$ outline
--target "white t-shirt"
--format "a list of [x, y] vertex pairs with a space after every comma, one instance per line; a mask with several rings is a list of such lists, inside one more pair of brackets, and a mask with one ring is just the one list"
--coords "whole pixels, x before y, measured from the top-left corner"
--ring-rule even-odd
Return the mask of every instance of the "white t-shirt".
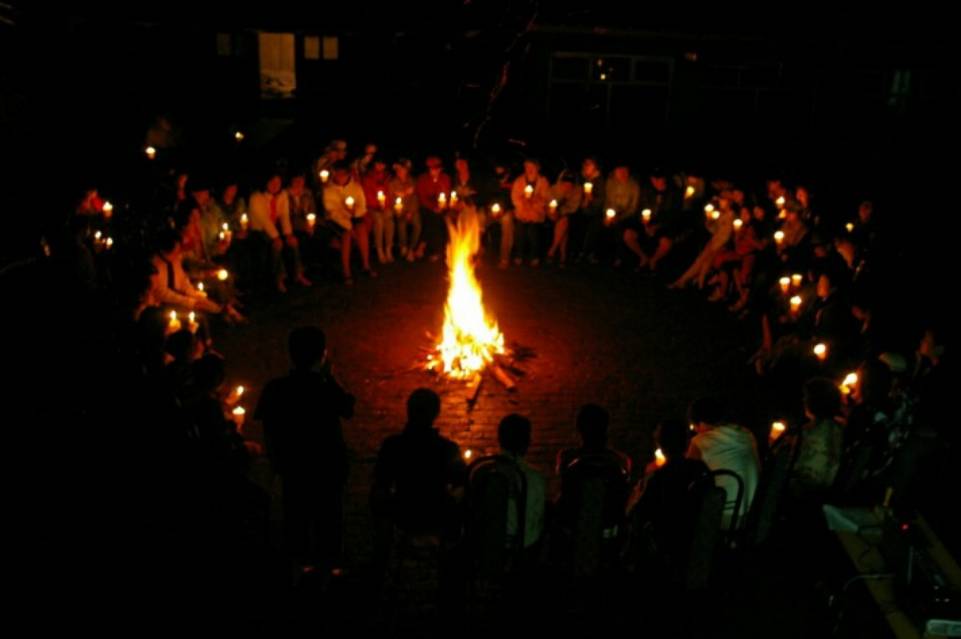
[[[695, 436], [690, 443], [700, 451], [701, 458], [711, 471], [728, 470], [735, 472], [743, 480], [744, 488], [739, 516], [739, 526], [743, 524], [744, 518], [750, 507], [757, 487], [759, 476], [759, 465], [755, 439], [752, 433], [745, 428], [732, 424], [725, 424]], [[728, 493], [728, 499], [723, 518], [723, 528], [729, 528], [737, 489], [737, 481], [730, 477], [718, 477], [716, 483]]]

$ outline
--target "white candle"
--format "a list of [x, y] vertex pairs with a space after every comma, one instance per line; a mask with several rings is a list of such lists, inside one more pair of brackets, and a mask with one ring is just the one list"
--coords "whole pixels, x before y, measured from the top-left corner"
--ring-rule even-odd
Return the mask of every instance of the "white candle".
[[781, 196], [776, 199], [776, 204], [779, 208], [783, 208], [786, 202], [785, 196]]
[[501, 211], [501, 207], [498, 203], [494, 203], [491, 208], [491, 211], [494, 217], [496, 217], [500, 215]]
[[665, 465], [667, 460], [662, 450], [659, 447], [655, 452], [655, 462], [657, 467], [661, 467]]
[[854, 231], [855, 225], [852, 223], [847, 223], [846, 225], [846, 229], [848, 233], [852, 233]]
[[652, 210], [650, 209], [644, 209], [642, 212], [642, 217], [645, 224], [649, 223], [652, 217]]
[[689, 185], [686, 189], [685, 194], [685, 198], [689, 199], [693, 197], [695, 193], [695, 188], [693, 185]]
[[328, 170], [324, 169], [319, 172], [319, 176], [321, 180], [322, 184], [326, 184], [328, 182], [330, 174]]
[[105, 245], [107, 249], [110, 249], [113, 245], [114, 241], [111, 237], [107, 237], [105, 241]]
[[781, 421], [776, 421], [772, 423], [770, 435], [770, 441], [772, 442], [777, 440], [786, 430], [786, 424]]
[[792, 274], [792, 283], [795, 288], [800, 287], [803, 281], [803, 274]]
[[242, 131], [236, 131], [234, 135], [236, 141], [240, 142], [244, 140], [245, 136]]
[[111, 219], [114, 207], [109, 201], [103, 203], [102, 212], [106, 219]]
[[795, 296], [790, 299], [791, 312], [796, 315], [799, 311], [803, 301], [801, 296]]
[[397, 196], [395, 200], [394, 207], [395, 213], [400, 214], [403, 210], [403, 201], [402, 197]]
[[524, 189], [525, 197], [528, 199], [532, 198], [532, 197], [534, 193], [534, 188], [532, 185], [528, 184]]
[[715, 210], [711, 213], [711, 218], [716, 221], [720, 219], [721, 215], [721, 211]]
[[385, 207], [384, 206], [386, 202], [386, 196], [384, 192], [382, 191], [378, 191], [377, 194], [377, 199], [381, 207]]
[[156, 156], [157, 152], [155, 148], [151, 146], [146, 146], [145, 151], [146, 157], [150, 160], [154, 160]]
[[743, 225], [743, 221], [740, 219], [736, 219], [733, 224], [734, 228], [735, 231], [739, 231], [742, 229]]
[[242, 230], [246, 231], [248, 227], [249, 221], [248, 215], [244, 212], [241, 217], [241, 224]]
[[592, 194], [593, 188], [593, 183], [589, 181], [584, 183], [583, 188], [585, 195], [589, 196]]
[[780, 246], [784, 241], [785, 237], [785, 233], [782, 231], [777, 231], [774, 236], [774, 238], [778, 246]]
[[827, 346], [823, 343], [819, 343], [815, 345], [813, 351], [820, 362], [824, 362], [827, 358], [828, 352]]
[[222, 281], [226, 281], [227, 280], [229, 276], [229, 272], [225, 269], [220, 269], [217, 274], [218, 280]]
[[437, 198], [438, 206], [441, 210], [442, 209], [446, 208], [447, 202], [447, 197], [444, 192], [439, 193]]
[[452, 191], [451, 194], [450, 200], [451, 206], [453, 206], [457, 205], [458, 201], [458, 196], [456, 191]]
[[789, 292], [791, 284], [791, 278], [786, 276], [780, 278], [779, 283], [782, 293], [786, 294]]
[[308, 226], [311, 230], [315, 227], [317, 214], [311, 213], [306, 216], [306, 221], [307, 219]]
[[344, 201], [346, 206], [349, 210], [353, 210], [355, 203], [355, 199], [351, 196], [347, 196]]
[[612, 208], [608, 208], [606, 212], [606, 216], [608, 220], [612, 220], [616, 217], [616, 213], [615, 209]]
[[556, 213], [558, 206], [558, 202], [556, 199], [552, 199], [549, 204], [550, 211], [552, 214]]

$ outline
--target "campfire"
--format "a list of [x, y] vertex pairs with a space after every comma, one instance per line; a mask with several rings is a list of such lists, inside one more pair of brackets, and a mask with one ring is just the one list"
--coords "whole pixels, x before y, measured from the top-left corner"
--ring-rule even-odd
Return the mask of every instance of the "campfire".
[[494, 363], [495, 357], [506, 353], [504, 336], [493, 319], [488, 316], [482, 302], [482, 291], [474, 272], [474, 258], [478, 251], [480, 234], [478, 217], [472, 211], [464, 210], [458, 217], [456, 225], [448, 221], [449, 241], [447, 248], [447, 263], [449, 271], [449, 287], [441, 339], [434, 350], [428, 357], [428, 369], [452, 379], [463, 380], [472, 380], [480, 377], [485, 368]]

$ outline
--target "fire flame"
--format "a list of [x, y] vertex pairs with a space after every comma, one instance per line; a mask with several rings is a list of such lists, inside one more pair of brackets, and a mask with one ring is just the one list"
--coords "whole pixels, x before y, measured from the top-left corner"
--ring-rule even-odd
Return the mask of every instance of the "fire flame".
[[455, 379], [468, 379], [480, 373], [496, 354], [505, 354], [504, 337], [493, 320], [488, 317], [483, 306], [481, 288], [475, 276], [473, 259], [479, 248], [479, 222], [474, 211], [464, 210], [458, 218], [456, 225], [448, 221], [449, 241], [447, 248], [447, 260], [450, 284], [446, 304], [442, 338], [436, 349], [437, 357], [431, 358], [428, 367]]

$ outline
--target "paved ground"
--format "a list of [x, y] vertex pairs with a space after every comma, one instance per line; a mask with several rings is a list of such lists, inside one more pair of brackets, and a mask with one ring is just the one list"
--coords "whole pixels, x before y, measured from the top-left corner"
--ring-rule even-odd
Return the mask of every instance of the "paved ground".
[[[251, 325], [225, 332], [216, 343], [228, 358], [231, 383], [243, 383], [252, 390], [245, 403], [251, 412], [264, 382], [287, 371], [286, 339], [289, 329], [310, 322], [326, 329], [336, 376], [358, 398], [356, 415], [344, 428], [355, 459], [351, 475], [348, 514], [348, 557], [361, 560], [369, 549], [366, 498], [373, 458], [382, 439], [403, 427], [405, 398], [418, 386], [432, 387], [444, 397], [439, 426], [443, 433], [479, 454], [495, 450], [497, 421], [512, 411], [529, 416], [534, 423], [532, 462], [549, 472], [558, 449], [576, 443], [573, 423], [577, 408], [588, 401], [605, 405], [612, 414], [612, 443], [643, 465], [652, 457], [652, 429], [660, 418], [683, 415], [688, 403], [702, 393], [744, 397], [750, 390], [750, 372], [745, 364], [755, 337], [751, 327], [736, 323], [721, 309], [710, 306], [697, 295], [666, 290], [661, 279], [591, 266], [536, 270], [514, 267], [504, 272], [484, 263], [479, 272], [486, 304], [510, 342], [532, 350], [533, 357], [518, 365], [526, 372], [511, 394], [491, 378], [485, 381], [474, 410], [468, 410], [463, 383], [444, 382], [419, 368], [431, 340], [426, 333], [440, 330], [446, 287], [443, 264], [401, 264], [384, 266], [378, 279], [359, 279], [352, 289], [328, 282], [294, 291], [251, 312]], [[259, 424], [250, 420], [247, 433], [259, 439]]]

